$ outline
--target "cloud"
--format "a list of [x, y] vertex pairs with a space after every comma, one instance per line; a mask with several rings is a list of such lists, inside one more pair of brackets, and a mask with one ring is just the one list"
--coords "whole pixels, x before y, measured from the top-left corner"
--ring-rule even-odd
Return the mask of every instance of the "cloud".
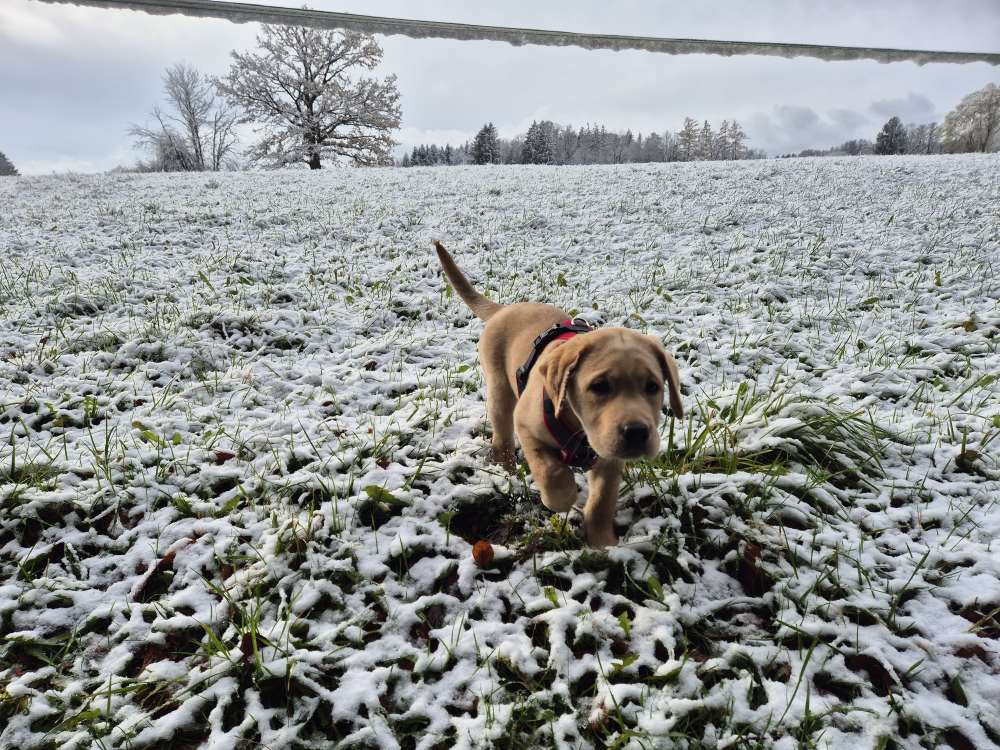
[[[843, 109], [836, 110], [825, 118], [810, 107], [778, 105], [769, 113], [759, 113], [751, 117], [747, 128], [757, 147], [763, 148], [771, 155], [800, 151], [807, 148], [825, 148], [853, 137], [853, 132], [866, 118], [862, 115], [853, 116]], [[855, 128], [845, 127], [844, 122], [854, 120]]]
[[[546, 118], [565, 124], [601, 123], [612, 129], [648, 133], [679, 129], [686, 115], [718, 125], [725, 118], [742, 122], [753, 147], [777, 153], [832, 145], [854, 137], [871, 138], [892, 113], [909, 122], [924, 122], [996, 77], [996, 69], [985, 65], [886, 65], [759, 57], [666, 56], [639, 52], [589, 52], [575, 48], [512, 47], [500, 43], [415, 40], [398, 37], [379, 37], [386, 56], [377, 74], [398, 73], [404, 128], [394, 136], [404, 150], [420, 143], [460, 143], [472, 138], [485, 121], [493, 121], [505, 138], [525, 131], [532, 120]], [[161, 99], [163, 67], [183, 60], [212, 75], [226, 72], [230, 50], [252, 48], [257, 25], [33, 3], [28, 0], [0, 0], [0, 147], [18, 164], [59, 165], [63, 154], [102, 170], [131, 159], [128, 124], [146, 121], [151, 106]], [[885, 46], [988, 49], [1000, 33], [1000, 9], [995, 0], [962, 0], [961, 9], [926, 0], [911, 0], [909, 13], [859, 0], [821, 7], [789, 0], [755, 6], [753, 13], [735, 10], [730, 0], [632, 0], [612, 5], [596, 0], [576, 0], [569, 15], [563, 3], [472, 3], [456, 0], [309, 0], [312, 6], [334, 10], [481, 23], [640, 34], [862, 44]], [[302, 0], [276, 0], [285, 5], [300, 5]], [[925, 23], [933, 7], [935, 24]]]
[[860, 126], [870, 127], [872, 124], [871, 118], [860, 112], [848, 109], [834, 109], [829, 112], [829, 117], [834, 124], [846, 131], [856, 131]]
[[870, 111], [886, 119], [897, 116], [904, 122], [929, 122], [938, 119], [935, 106], [931, 100], [920, 94], [912, 92], [905, 97], [884, 99], [873, 102], [870, 106]]
[[0, 8], [0, 38], [10, 44], [19, 43], [28, 43], [45, 47], [54, 47], [64, 42], [66, 38], [62, 30], [48, 17], [31, 12], [27, 7], [8, 4]]
[[914, 122], [920, 124], [941, 119], [934, 104], [928, 97], [912, 92], [905, 97], [875, 100], [862, 110], [846, 108], [836, 108], [822, 114], [809, 107], [793, 105], [778, 105], [768, 113], [756, 113], [749, 120], [747, 129], [756, 147], [763, 148], [771, 155], [798, 152], [805, 149], [826, 149], [855, 138], [874, 140], [875, 134], [889, 117], [898, 116], [905, 123]]

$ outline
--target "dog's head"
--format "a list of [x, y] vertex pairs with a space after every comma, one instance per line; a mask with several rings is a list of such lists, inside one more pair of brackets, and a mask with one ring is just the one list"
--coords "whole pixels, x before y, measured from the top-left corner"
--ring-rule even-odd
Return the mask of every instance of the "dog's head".
[[659, 450], [659, 427], [665, 395], [674, 416], [683, 417], [676, 363], [656, 338], [623, 328], [609, 328], [582, 335], [550, 348], [538, 362], [537, 369], [555, 406], [557, 416], [565, 409], [571, 409], [580, 421], [594, 451], [602, 457], [625, 460], [654, 456]]

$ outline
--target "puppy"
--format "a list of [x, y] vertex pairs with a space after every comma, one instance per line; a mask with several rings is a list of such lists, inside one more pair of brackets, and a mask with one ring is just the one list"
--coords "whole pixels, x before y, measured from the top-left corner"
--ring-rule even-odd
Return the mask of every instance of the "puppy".
[[571, 509], [578, 497], [572, 468], [588, 469], [589, 494], [583, 509], [583, 529], [587, 543], [594, 547], [614, 546], [618, 541], [614, 526], [621, 472], [625, 461], [657, 455], [660, 443], [658, 431], [665, 394], [674, 417], [683, 417], [676, 363], [656, 338], [623, 328], [609, 328], [592, 331], [580, 321], [568, 321], [569, 314], [551, 305], [535, 303], [500, 305], [480, 294], [465, 277], [442, 244], [434, 240], [439, 262], [457, 294], [485, 324], [478, 347], [487, 390], [487, 414], [493, 430], [492, 447], [493, 457], [509, 471], [515, 470], [515, 433], [546, 507], [557, 513]]

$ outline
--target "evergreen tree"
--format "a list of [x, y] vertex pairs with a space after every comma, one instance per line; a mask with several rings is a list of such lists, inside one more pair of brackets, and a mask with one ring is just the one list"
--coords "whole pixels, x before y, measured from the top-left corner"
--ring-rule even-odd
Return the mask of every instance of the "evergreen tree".
[[598, 150], [597, 135], [594, 128], [588, 123], [580, 130], [578, 138], [578, 147], [575, 155], [574, 162], [581, 164], [590, 164], [597, 163], [598, 159]]
[[525, 137], [521, 153], [521, 162], [527, 164], [548, 164], [553, 162], [553, 155], [551, 133], [554, 129], [553, 124], [544, 122], [540, 123], [535, 120], [529, 128]]
[[491, 122], [482, 127], [476, 136], [472, 144], [471, 153], [473, 163], [479, 165], [494, 163], [498, 163], [500, 154], [497, 130], [494, 124]]
[[898, 117], [894, 116], [888, 120], [876, 137], [875, 154], [888, 155], [905, 153], [906, 141], [906, 130]]
[[9, 160], [3, 152], [0, 152], [0, 176], [18, 176], [19, 174], [13, 163]]
[[535, 150], [538, 140], [538, 125], [537, 121], [533, 121], [525, 135], [523, 145], [521, 149], [520, 159], [521, 163], [530, 164], [537, 163], [535, 160]]
[[714, 141], [713, 131], [708, 120], [705, 120], [700, 133], [698, 141], [698, 158], [702, 160], [708, 160], [713, 158], [712, 150]]
[[730, 136], [730, 125], [727, 119], [723, 121], [714, 138], [712, 148], [713, 158], [725, 160], [730, 158], [729, 140]]
[[[681, 161], [699, 159], [728, 159], [767, 158], [763, 152], [748, 150], [744, 143], [746, 136], [738, 122], [725, 120], [716, 133], [707, 120], [701, 125], [687, 117], [682, 131], [633, 135], [631, 129], [621, 133], [608, 130], [605, 126], [586, 124], [578, 131], [571, 126], [561, 126], [549, 120], [534, 121], [525, 134], [509, 139], [500, 139], [492, 122], [482, 127], [474, 140], [457, 147], [433, 144], [416, 146], [402, 161], [410, 166], [426, 166], [499, 163], [508, 164], [597, 164]], [[926, 130], [914, 131], [923, 137]]]
[[680, 154], [680, 160], [685, 161], [691, 161], [697, 158], [699, 133], [696, 121], [686, 116], [682, 129], [678, 135]]

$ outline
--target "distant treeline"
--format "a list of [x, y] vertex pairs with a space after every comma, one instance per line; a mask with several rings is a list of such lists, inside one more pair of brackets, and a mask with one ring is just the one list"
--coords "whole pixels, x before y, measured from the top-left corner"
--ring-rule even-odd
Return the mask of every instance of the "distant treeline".
[[493, 122], [484, 125], [472, 141], [458, 146], [422, 145], [415, 147], [398, 162], [402, 166], [441, 166], [471, 164], [599, 164], [752, 159], [767, 158], [764, 152], [746, 147], [748, 138], [739, 122], [724, 120], [716, 130], [706, 119], [701, 125], [691, 118], [686, 118], [683, 127], [676, 132], [637, 134], [630, 130], [623, 132], [610, 131], [603, 125], [586, 125], [578, 130], [571, 126], [562, 126], [548, 120], [533, 122], [526, 133], [507, 139], [500, 138]]
[[942, 136], [942, 127], [936, 122], [918, 125], [914, 124], [903, 125], [898, 117], [893, 117], [886, 124], [876, 137], [874, 142], [867, 139], [853, 139], [827, 149], [806, 149], [796, 153], [781, 154], [778, 158], [821, 156], [833, 156], [875, 154], [885, 155], [896, 154], [939, 154], [945, 152], [945, 146]]
[[964, 97], [957, 107], [946, 115], [943, 123], [911, 124], [904, 125], [899, 117], [891, 117], [877, 134], [874, 142], [864, 139], [846, 141], [840, 145], [824, 150], [808, 149], [795, 153], [783, 154], [778, 158], [795, 157], [876, 154], [882, 155], [905, 154], [931, 154], [977, 152], [991, 152], [1000, 150], [1000, 86], [989, 84], [983, 88]]

